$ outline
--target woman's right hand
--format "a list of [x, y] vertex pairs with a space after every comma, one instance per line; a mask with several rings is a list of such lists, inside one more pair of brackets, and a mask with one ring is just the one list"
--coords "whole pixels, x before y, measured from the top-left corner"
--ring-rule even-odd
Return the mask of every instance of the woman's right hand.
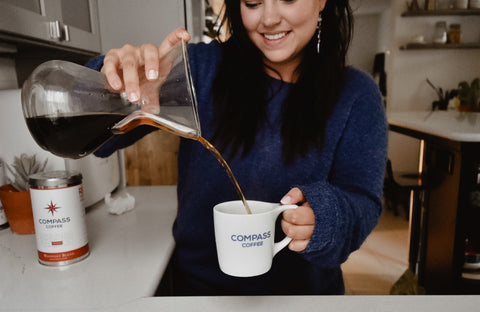
[[104, 64], [101, 71], [106, 77], [108, 83], [112, 91], [120, 93], [124, 92], [130, 102], [137, 103], [142, 105], [142, 109], [152, 113], [158, 113], [159, 109], [158, 96], [158, 89], [168, 75], [173, 65], [175, 58], [172, 54], [175, 45], [182, 40], [186, 41], [190, 41], [190, 36], [186, 30], [182, 28], [178, 28], [168, 35], [164, 41], [158, 47], [153, 44], [146, 44], [139, 46], [125, 45], [119, 49], [113, 49], [107, 52], [104, 59]]

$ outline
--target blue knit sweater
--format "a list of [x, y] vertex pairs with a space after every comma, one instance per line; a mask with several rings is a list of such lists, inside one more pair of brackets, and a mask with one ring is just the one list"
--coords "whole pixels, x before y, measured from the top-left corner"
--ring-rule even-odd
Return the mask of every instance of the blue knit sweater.
[[[172, 260], [176, 293], [189, 295], [248, 294], [344, 294], [344, 286], [340, 266], [362, 243], [377, 223], [382, 209], [381, 201], [387, 145], [387, 126], [382, 101], [376, 84], [366, 74], [348, 67], [348, 76], [345, 87], [331, 117], [328, 122], [325, 145], [321, 151], [313, 150], [290, 165], [285, 165], [282, 160], [280, 128], [279, 119], [283, 103], [291, 85], [271, 78], [272, 85], [276, 83], [278, 91], [268, 105], [268, 121], [257, 135], [253, 150], [244, 158], [234, 157], [229, 163], [247, 199], [277, 202], [293, 187], [300, 187], [315, 212], [315, 226], [313, 236], [305, 251], [298, 253], [285, 248], [275, 256], [271, 270], [262, 276], [247, 278], [232, 277], [224, 274], [219, 269], [216, 255], [212, 209], [215, 204], [225, 201], [239, 199], [221, 164], [199, 143], [192, 140], [182, 139], [179, 152], [178, 197], [178, 213], [173, 229], [176, 245], [176, 249]], [[208, 140], [213, 136], [213, 108], [211, 90], [221, 52], [220, 44], [214, 42], [210, 44], [189, 44], [189, 56], [199, 107], [202, 136]], [[128, 134], [113, 138], [95, 153], [99, 156], [104, 156], [137, 140], [152, 129], [140, 128]], [[92, 61], [88, 66], [99, 69], [102, 58]], [[281, 228], [277, 226], [277, 240], [283, 235]]]

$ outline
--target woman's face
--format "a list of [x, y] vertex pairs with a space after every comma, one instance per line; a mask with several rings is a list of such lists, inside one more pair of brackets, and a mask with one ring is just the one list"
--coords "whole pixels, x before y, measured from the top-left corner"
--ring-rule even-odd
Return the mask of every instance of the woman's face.
[[241, 0], [240, 4], [242, 20], [249, 37], [258, 49], [263, 53], [265, 60], [265, 64], [271, 67], [280, 73], [283, 79], [290, 81], [294, 72], [301, 60], [303, 50], [315, 33], [317, 27], [319, 14], [323, 9], [327, 0]]

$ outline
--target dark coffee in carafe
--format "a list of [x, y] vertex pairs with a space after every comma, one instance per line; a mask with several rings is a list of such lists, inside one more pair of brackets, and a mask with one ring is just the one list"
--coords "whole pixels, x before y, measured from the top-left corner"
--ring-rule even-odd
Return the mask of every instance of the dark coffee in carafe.
[[114, 135], [111, 130], [116, 123], [126, 117], [126, 115], [118, 114], [111, 114], [93, 113], [82, 115], [67, 115], [50, 117], [46, 116], [28, 117], [26, 120], [27, 125], [31, 132], [36, 133], [33, 136], [38, 145], [44, 149], [60, 157], [76, 159], [83, 157], [93, 152]]

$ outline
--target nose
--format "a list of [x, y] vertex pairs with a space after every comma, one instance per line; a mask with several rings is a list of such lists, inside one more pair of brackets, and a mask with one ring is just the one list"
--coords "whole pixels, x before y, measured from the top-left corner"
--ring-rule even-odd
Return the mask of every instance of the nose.
[[265, 26], [266, 27], [270, 27], [275, 25], [279, 23], [281, 19], [281, 16], [277, 7], [276, 1], [265, 1], [264, 4], [264, 8], [263, 12], [262, 21]]

